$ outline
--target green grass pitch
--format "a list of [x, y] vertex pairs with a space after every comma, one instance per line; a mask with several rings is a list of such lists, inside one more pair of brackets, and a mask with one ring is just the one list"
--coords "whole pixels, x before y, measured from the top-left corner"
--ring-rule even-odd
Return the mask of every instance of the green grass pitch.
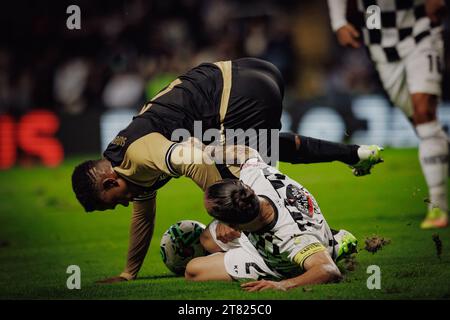
[[[72, 194], [70, 179], [73, 166], [82, 159], [69, 159], [60, 168], [17, 168], [0, 173], [0, 299], [303, 299], [450, 299], [450, 229], [434, 231], [423, 231], [418, 228], [426, 209], [426, 190], [415, 149], [397, 150], [385, 150], [385, 163], [377, 166], [370, 176], [357, 178], [341, 163], [306, 165], [281, 164], [281, 170], [308, 188], [315, 196], [330, 226], [351, 230], [360, 241], [360, 249], [364, 248], [364, 239], [374, 234], [390, 239], [391, 243], [375, 254], [362, 250], [358, 253], [356, 269], [346, 273], [342, 283], [299, 288], [286, 292], [267, 291], [258, 293], [248, 293], [241, 290], [237, 282], [188, 283], [182, 278], [173, 276], [162, 263], [159, 252], [160, 237], [170, 224], [182, 219], [194, 219], [207, 224], [210, 219], [202, 207], [201, 192], [192, 182], [184, 178], [175, 179], [159, 191], [155, 232], [149, 253], [137, 281], [108, 285], [95, 284], [96, 280], [119, 274], [124, 266], [128, 242], [130, 208], [121, 207], [114, 212], [85, 214]], [[381, 290], [369, 290], [365, 284], [368, 276], [366, 272], [368, 265], [378, 265], [381, 269]], [[81, 290], [66, 289], [67, 267], [74, 264], [81, 267]], [[439, 259], [432, 236], [436, 232], [442, 241], [442, 254]]]

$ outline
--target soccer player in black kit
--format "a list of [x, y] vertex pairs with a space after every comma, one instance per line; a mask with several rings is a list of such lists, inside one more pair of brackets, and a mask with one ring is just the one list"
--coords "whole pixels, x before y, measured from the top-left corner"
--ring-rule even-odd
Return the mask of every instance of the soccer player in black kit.
[[[214, 128], [221, 135], [219, 145], [231, 143], [226, 136], [227, 129], [280, 130], [284, 88], [281, 73], [272, 63], [254, 58], [243, 58], [236, 60], [201, 64], [176, 79], [143, 107], [141, 111], [124, 130], [120, 132], [103, 153], [104, 159], [86, 161], [76, 167], [72, 176], [72, 186], [77, 198], [86, 211], [114, 209], [117, 204], [128, 205], [132, 200], [133, 208], [127, 263], [125, 270], [119, 276], [103, 280], [108, 283], [135, 279], [147, 252], [153, 232], [156, 202], [156, 190], [163, 186], [173, 177], [185, 176], [190, 178], [203, 190], [215, 182], [225, 178], [239, 178], [239, 171], [231, 172], [229, 166], [212, 161], [180, 161], [179, 155], [194, 149], [201, 151], [193, 154], [202, 155], [204, 145], [211, 142], [192, 139], [185, 141], [171, 141], [173, 131], [183, 129], [193, 135], [196, 123], [201, 123], [202, 133]], [[381, 161], [381, 148], [377, 146], [366, 146], [348, 145], [320, 140], [291, 133], [280, 133], [278, 143], [279, 161], [294, 163], [308, 163], [340, 161], [352, 167], [355, 175], [368, 174], [373, 166]], [[267, 148], [272, 148], [271, 139], [267, 138]]]

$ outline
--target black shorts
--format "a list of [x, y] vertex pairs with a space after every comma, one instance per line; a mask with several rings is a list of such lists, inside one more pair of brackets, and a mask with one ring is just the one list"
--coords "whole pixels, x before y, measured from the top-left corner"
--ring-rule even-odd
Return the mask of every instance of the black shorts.
[[[239, 144], [244, 144], [258, 150], [260, 154], [266, 162], [271, 163], [271, 159], [278, 153], [278, 149], [272, 143], [278, 143], [278, 135], [281, 125], [282, 103], [284, 92], [284, 88], [282, 76], [279, 70], [272, 64], [266, 61], [254, 58], [244, 58], [233, 61], [232, 70], [232, 83], [229, 103], [226, 115], [224, 119], [224, 130], [226, 145]], [[241, 129], [239, 135], [237, 129]]]
[[255, 58], [243, 58], [241, 59], [233, 60], [232, 75], [232, 84], [230, 98], [226, 115], [224, 121], [224, 127], [232, 129], [240, 128], [244, 130], [251, 128], [258, 129], [281, 129], [281, 123], [282, 103], [284, 92], [284, 88], [282, 76], [279, 70], [272, 64], [266, 61]]

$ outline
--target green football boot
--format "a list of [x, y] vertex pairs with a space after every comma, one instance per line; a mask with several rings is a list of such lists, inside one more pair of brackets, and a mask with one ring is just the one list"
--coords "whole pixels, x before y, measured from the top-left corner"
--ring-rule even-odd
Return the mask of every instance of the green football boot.
[[370, 174], [372, 167], [377, 164], [383, 162], [383, 159], [381, 157], [381, 153], [384, 149], [377, 145], [361, 145], [358, 150], [358, 154], [360, 161], [354, 165], [351, 165], [350, 168], [352, 168], [353, 174], [356, 176], [362, 176]]
[[437, 207], [433, 207], [435, 208], [430, 209], [427, 214], [420, 227], [423, 229], [429, 229], [444, 228], [448, 226], [448, 213]]
[[354, 253], [357, 253], [357, 247], [358, 241], [356, 237], [348, 231], [342, 229], [334, 235], [334, 239], [335, 239], [338, 245], [338, 250], [337, 254], [336, 261], [339, 261], [344, 258], [349, 256]]

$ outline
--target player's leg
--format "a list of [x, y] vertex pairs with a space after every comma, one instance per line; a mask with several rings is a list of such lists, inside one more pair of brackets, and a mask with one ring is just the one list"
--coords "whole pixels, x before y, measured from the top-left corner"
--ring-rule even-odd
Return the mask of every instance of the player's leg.
[[280, 276], [268, 268], [263, 259], [256, 251], [250, 243], [244, 243], [242, 247], [234, 248], [226, 252], [220, 252], [207, 256], [194, 258], [187, 264], [185, 272], [185, 279], [195, 281], [214, 281], [249, 280], [258, 280], [262, 278], [280, 278]]
[[201, 281], [207, 281], [254, 280], [258, 280], [262, 278], [280, 278], [280, 276], [268, 268], [263, 259], [257, 252], [255, 248], [248, 242], [241, 247], [235, 248], [223, 253], [219, 252], [205, 257], [199, 257], [191, 260], [186, 267], [185, 276], [186, 280]]
[[417, 133], [420, 140], [419, 149], [419, 156], [420, 162], [429, 190], [429, 196], [428, 213], [421, 226], [423, 228], [446, 227], [448, 224], [448, 189], [447, 185], [448, 177], [448, 158], [449, 154], [448, 145], [448, 138], [442, 127], [436, 117], [437, 96], [433, 95], [416, 93], [412, 95], [414, 110], [414, 120]]
[[[284, 94], [284, 85], [280, 71], [272, 64], [265, 61], [253, 58], [235, 60], [236, 69], [233, 80], [233, 85], [230, 98], [231, 107], [225, 119], [225, 128], [260, 129], [272, 129], [279, 130], [281, 126], [282, 103]], [[310, 163], [340, 161], [353, 166], [360, 170], [361, 175], [369, 173], [372, 166], [380, 161], [380, 148], [369, 148], [365, 146], [349, 145], [316, 139], [288, 132], [284, 132], [279, 135], [279, 153], [277, 157], [280, 161], [294, 163]], [[270, 133], [264, 137], [262, 145], [267, 147], [267, 150], [261, 150], [259, 143], [257, 150], [264, 155], [270, 153], [271, 145]]]
[[185, 277], [187, 280], [200, 281], [211, 281], [215, 280], [220, 281], [231, 281], [232, 277], [228, 273], [225, 267], [224, 258], [226, 253], [220, 252], [204, 257], [198, 257], [193, 259], [187, 264], [185, 272]]
[[295, 164], [300, 163], [313, 163], [339, 161], [349, 165], [353, 169], [354, 175], [359, 176], [369, 174], [371, 169], [374, 165], [383, 161], [381, 157], [382, 148], [376, 145], [350, 145], [332, 142], [299, 135], [292, 133], [282, 132], [280, 134], [279, 145], [280, 161], [290, 162]]
[[414, 110], [414, 121], [417, 134], [420, 140], [419, 149], [419, 156], [420, 162], [429, 190], [429, 200], [427, 216], [421, 225], [422, 229], [446, 227], [448, 224], [448, 188], [447, 184], [448, 178], [448, 159], [449, 153], [448, 138], [441, 125], [436, 117], [437, 96], [427, 94], [417, 93], [412, 95]]
[[219, 222], [217, 220], [213, 220], [202, 233], [200, 237], [200, 241], [205, 250], [213, 254], [203, 257], [194, 258], [187, 264], [185, 272], [185, 278], [188, 280], [198, 281], [219, 280], [227, 281], [232, 280], [226, 270], [224, 262], [224, 253], [234, 248], [239, 247], [239, 239], [236, 239], [228, 243], [224, 243], [218, 240], [216, 234], [216, 228]]
[[408, 86], [411, 94], [413, 109], [412, 119], [420, 141], [419, 146], [419, 158], [423, 173], [429, 189], [429, 199], [428, 214], [420, 227], [425, 228], [439, 228], [448, 226], [448, 160], [449, 154], [448, 137], [437, 118], [437, 107], [441, 93], [442, 65], [443, 58], [442, 39], [437, 35], [423, 40], [416, 48], [406, 62]]
[[195, 258], [188, 263], [185, 274], [186, 279], [197, 281], [243, 279], [252, 279], [256, 280], [262, 277], [280, 277], [268, 268], [263, 259], [258, 253], [254, 246], [250, 243], [247, 237], [243, 234], [238, 238], [232, 241], [225, 243], [217, 239], [216, 228], [219, 221], [215, 220], [208, 225], [201, 237], [201, 242], [205, 249], [211, 252], [216, 252], [211, 255], [204, 257]]
[[384, 87], [395, 106], [399, 107], [413, 124], [420, 140], [419, 151], [419, 156], [424, 175], [430, 190], [434, 190], [432, 196], [430, 192], [430, 200], [431, 204], [429, 214], [422, 227], [427, 228], [445, 226], [447, 222], [447, 214], [439, 209], [434, 209], [432, 204], [440, 203], [442, 207], [447, 208], [447, 193], [446, 180], [448, 168], [447, 161], [441, 161], [448, 158], [448, 143], [443, 141], [448, 139], [436, 119], [437, 98], [440, 94], [440, 87], [441, 77], [438, 66], [438, 58], [441, 54], [441, 49], [435, 47], [431, 37], [427, 37], [417, 46], [412, 54], [403, 61], [393, 63], [377, 64], [376, 66]]

